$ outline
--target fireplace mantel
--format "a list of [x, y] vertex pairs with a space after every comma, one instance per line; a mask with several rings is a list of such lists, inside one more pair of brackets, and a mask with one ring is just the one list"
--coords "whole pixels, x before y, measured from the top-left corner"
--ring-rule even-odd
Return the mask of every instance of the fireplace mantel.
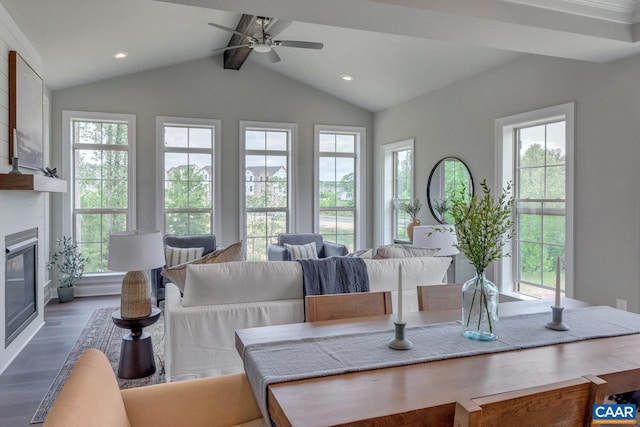
[[0, 174], [0, 190], [17, 190], [26, 191], [49, 192], [56, 192], [65, 193], [67, 190], [67, 181], [60, 179], [48, 177], [43, 175], [26, 174]]

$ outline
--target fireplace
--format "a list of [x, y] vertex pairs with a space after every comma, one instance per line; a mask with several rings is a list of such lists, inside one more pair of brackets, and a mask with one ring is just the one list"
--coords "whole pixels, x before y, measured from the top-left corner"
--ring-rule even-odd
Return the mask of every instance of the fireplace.
[[37, 317], [37, 252], [38, 230], [36, 228], [5, 236], [6, 260], [5, 278], [5, 348], [28, 326], [30, 322]]

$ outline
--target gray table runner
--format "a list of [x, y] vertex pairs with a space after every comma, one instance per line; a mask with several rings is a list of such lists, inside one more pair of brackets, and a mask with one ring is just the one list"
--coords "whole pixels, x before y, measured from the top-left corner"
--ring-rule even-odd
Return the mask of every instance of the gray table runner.
[[395, 333], [390, 330], [253, 344], [246, 347], [243, 355], [246, 374], [264, 416], [268, 421], [267, 400], [267, 386], [274, 383], [427, 362], [438, 360], [522, 349], [591, 339], [640, 333], [640, 315], [614, 309], [606, 306], [565, 309], [564, 319], [571, 329], [565, 332], [554, 331], [544, 327], [551, 319], [551, 312], [518, 315], [500, 318], [497, 331], [499, 337], [496, 341], [484, 342], [475, 341], [462, 337], [460, 321], [406, 328], [406, 337], [414, 343], [414, 349], [407, 351], [392, 350], [386, 345]]

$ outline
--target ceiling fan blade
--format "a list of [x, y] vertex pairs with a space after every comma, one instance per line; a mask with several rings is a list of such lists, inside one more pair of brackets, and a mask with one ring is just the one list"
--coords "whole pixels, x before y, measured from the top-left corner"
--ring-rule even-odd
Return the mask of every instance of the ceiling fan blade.
[[248, 38], [250, 40], [255, 42], [256, 40], [250, 35], [245, 34], [235, 30], [215, 23], [209, 23], [209, 25], [220, 29], [234, 33], [240, 36]]
[[267, 30], [267, 32], [270, 36], [275, 37], [291, 25], [292, 21], [290, 21], [282, 19], [277, 19]]
[[276, 63], [281, 61], [281, 59], [280, 57], [274, 49], [272, 48], [268, 53], [267, 51], [267, 55], [269, 59], [272, 63]]
[[223, 52], [228, 50], [246, 47], [250, 47], [252, 43], [248, 43], [246, 44], [230, 46], [227, 46], [225, 47], [212, 50], [212, 51], [214, 54]]
[[300, 41], [281, 40], [273, 42], [278, 46], [299, 48], [316, 49], [322, 49], [324, 43]]

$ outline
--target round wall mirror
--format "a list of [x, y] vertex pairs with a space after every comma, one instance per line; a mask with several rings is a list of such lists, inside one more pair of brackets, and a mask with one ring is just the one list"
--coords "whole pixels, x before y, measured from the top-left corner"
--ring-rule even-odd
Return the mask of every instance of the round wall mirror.
[[466, 164], [458, 158], [454, 157], [445, 157], [436, 163], [429, 176], [427, 186], [427, 198], [429, 209], [436, 220], [441, 224], [453, 224], [454, 221], [450, 211], [451, 205], [451, 201], [455, 195], [458, 195], [463, 187], [467, 190], [468, 197], [467, 200], [469, 203], [474, 193], [474, 186], [471, 174]]

